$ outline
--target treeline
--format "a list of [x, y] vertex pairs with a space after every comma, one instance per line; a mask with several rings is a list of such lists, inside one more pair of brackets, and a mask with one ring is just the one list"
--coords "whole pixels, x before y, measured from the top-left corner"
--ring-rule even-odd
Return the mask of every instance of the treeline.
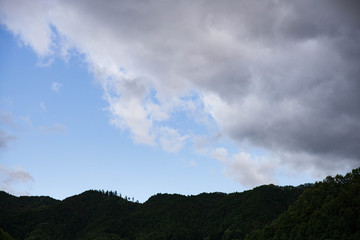
[[0, 199], [4, 199], [2, 206], [10, 205], [19, 206], [14, 209], [5, 207], [0, 209], [0, 227], [15, 239], [126, 239], [131, 240], [154, 239], [181, 239], [185, 240], [204, 239], [212, 240], [233, 237], [243, 237], [252, 230], [259, 229], [285, 211], [290, 204], [294, 202], [303, 191], [305, 187], [280, 187], [272, 185], [265, 185], [246, 192], [229, 194], [219, 193], [203, 193], [196, 196], [184, 196], [176, 194], [157, 194], [142, 204], [126, 200], [117, 194], [104, 191], [92, 190], [68, 198], [61, 201], [48, 199], [47, 205], [42, 205], [43, 197], [37, 198], [38, 204], [27, 205], [22, 203], [30, 198], [15, 197], [5, 193], [0, 193]]
[[115, 191], [91, 190], [60, 201], [45, 197], [15, 197], [4, 192], [0, 192], [0, 239], [50, 239], [77, 239], [81, 240], [90, 239], [101, 240], [105, 239], [114, 240], [198, 240], [231, 240], [300, 239], [360, 239], [360, 168], [344, 176], [327, 177], [324, 181], [313, 184], [307, 184], [296, 187], [289, 186], [281, 187], [273, 185], [264, 185], [245, 192], [228, 194], [220, 193], [204, 193], [194, 196], [186, 196], [175, 194], [158, 194], [150, 198], [143, 204], [138, 203], [127, 197], [123, 197]]
[[96, 190], [93, 189], [89, 191], [93, 191], [97, 192], [102, 193], [102, 194], [110, 197], [115, 196], [125, 199], [125, 200], [134, 202], [139, 203], [139, 201], [134, 199], [134, 197], [129, 197], [125, 195], [123, 197], [122, 194], [117, 192], [116, 190], [114, 191], [110, 191], [108, 190], [106, 191], [102, 189], [103, 190]]

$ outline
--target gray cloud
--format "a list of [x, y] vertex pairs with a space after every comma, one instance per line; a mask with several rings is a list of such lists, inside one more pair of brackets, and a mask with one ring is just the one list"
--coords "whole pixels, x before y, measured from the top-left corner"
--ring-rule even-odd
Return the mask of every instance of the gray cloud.
[[0, 126], [4, 129], [0, 129], [0, 149], [4, 149], [7, 147], [8, 143], [17, 139], [17, 137], [11, 133], [8, 133], [13, 131], [11, 130], [18, 130], [21, 128], [20, 127], [15, 121], [10, 113], [0, 111]]
[[[14, 8], [12, 3], [1, 0], [2, 21], [11, 31], [18, 35], [40, 55], [51, 53], [53, 36], [49, 29], [50, 22], [60, 35], [57, 47], [64, 53], [72, 47], [84, 55], [89, 67], [105, 90], [114, 126], [129, 130], [135, 141], [151, 145], [160, 144], [162, 126], [183, 103], [186, 95], [192, 91], [197, 93], [203, 104], [197, 105], [198, 111], [207, 111], [216, 122], [223, 136], [229, 136], [241, 146], [245, 142], [273, 153], [284, 163], [300, 169], [311, 168], [318, 172], [336, 172], [340, 166], [354, 167], [359, 165], [360, 151], [360, 82], [358, 78], [360, 71], [360, 30], [359, 3], [355, 1], [318, 1], [302, 0], [292, 1], [278, 0], [260, 1], [150, 1], [117, 1], [105, 2], [89, 1], [47, 1], [47, 5], [37, 1], [31, 7], [31, 11], [21, 11], [25, 4], [19, 4]], [[32, 33], [27, 26], [28, 22], [34, 25]], [[154, 101], [150, 96], [155, 91]], [[34, 41], [41, 36], [41, 42]]]
[[20, 125], [16, 123], [16, 121], [14, 119], [12, 114], [7, 112], [4, 112], [0, 111], [0, 123], [1, 125], [9, 127], [15, 130], [17, 130], [21, 129]]
[[[28, 195], [28, 191], [24, 190], [24, 185], [26, 185], [34, 181], [33, 177], [27, 172], [22, 169], [23, 168], [11, 169], [2, 165], [0, 165], [0, 189], [9, 193], [19, 195], [24, 195], [24, 194]], [[18, 186], [18, 184], [22, 184], [22, 187]]]
[[6, 148], [9, 142], [12, 141], [16, 140], [18, 138], [12, 135], [10, 135], [0, 129], [0, 149], [2, 149]]

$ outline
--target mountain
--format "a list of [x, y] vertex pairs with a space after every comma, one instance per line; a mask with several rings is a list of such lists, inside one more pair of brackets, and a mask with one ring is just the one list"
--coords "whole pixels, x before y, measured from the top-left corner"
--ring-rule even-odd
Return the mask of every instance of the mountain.
[[360, 168], [344, 176], [328, 177], [323, 181], [312, 184], [301, 185], [297, 187], [287, 186], [264, 185], [245, 192], [228, 194], [222, 193], [204, 193], [194, 196], [185, 196], [177, 194], [156, 194], [142, 204], [125, 199], [112, 192], [108, 192], [92, 190], [59, 201], [48, 197], [16, 197], [4, 192], [0, 192], [0, 239], [60, 239], [131, 240], [157, 239], [182, 240], [198, 240], [273, 239], [359, 239], [360, 225]]

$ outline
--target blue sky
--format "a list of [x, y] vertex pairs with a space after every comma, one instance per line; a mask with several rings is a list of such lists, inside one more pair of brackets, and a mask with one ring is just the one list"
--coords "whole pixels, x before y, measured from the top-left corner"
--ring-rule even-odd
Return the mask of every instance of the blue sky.
[[[115, 3], [58, 1], [6, 1], [0, 0], [0, 188], [13, 194], [48, 195], [60, 199], [91, 189], [113, 190], [142, 201], [157, 193], [198, 194], [202, 192], [230, 192], [241, 191], [263, 184], [295, 185], [320, 180], [327, 175], [346, 172], [359, 165], [360, 149], [359, 103], [357, 78], [359, 58], [355, 53], [359, 51], [353, 33], [360, 23], [352, 16], [352, 5], [339, 9], [336, 3], [315, 4], [310, 1], [295, 1], [291, 3], [272, 1], [262, 4], [246, 1], [241, 4], [228, 1], [221, 4], [215, 1], [206, 2], [144, 2], [120, 1]], [[298, 7], [320, 10], [316, 12], [308, 11], [306, 19], [295, 11]]]
[[[113, 190], [142, 201], [159, 192], [190, 194], [197, 194], [203, 192], [223, 191], [230, 192], [243, 190], [245, 188], [222, 175], [222, 166], [215, 160], [199, 154], [194, 154], [190, 146], [177, 153], [168, 153], [156, 147], [133, 143], [126, 132], [122, 132], [109, 124], [109, 114], [106, 110], [108, 104], [102, 99], [103, 92], [89, 73], [80, 56], [72, 58], [68, 63], [56, 58], [50, 65], [44, 65], [29, 47], [23, 46], [16, 37], [2, 27], [1, 32], [1, 107], [3, 114], [10, 115], [14, 126], [5, 126], [7, 130], [16, 136], [16, 140], [10, 141], [6, 149], [1, 152], [1, 164], [15, 171], [21, 169], [31, 174], [31, 180], [14, 182], [10, 189], [16, 194], [48, 195], [60, 199], [91, 189]], [[184, 124], [186, 117], [178, 116], [180, 123], [175, 122], [172, 124]], [[61, 84], [57, 91], [51, 89], [54, 82]], [[48, 133], [42, 128], [49, 128]]]
[[[163, 152], [158, 148], [134, 144], [129, 138], [126, 132], [123, 133], [109, 124], [106, 102], [102, 98], [102, 91], [94, 82], [93, 78], [81, 61], [81, 57], [73, 59], [67, 63], [61, 60], [56, 60], [47, 66], [42, 66], [37, 57], [28, 47], [21, 46], [18, 39], [3, 29], [1, 33], [1, 70], [2, 74], [1, 85], [1, 105], [2, 111], [10, 114], [16, 127], [9, 129], [18, 137], [1, 153], [2, 164], [13, 168], [21, 167], [31, 174], [33, 181], [28, 182], [26, 187], [16, 186], [35, 195], [48, 195], [58, 198], [63, 198], [90, 189], [104, 189], [115, 190], [129, 196], [133, 196], [143, 201], [153, 194], [160, 192], [177, 192], [187, 194], [194, 194], [204, 191], [227, 191], [242, 190], [241, 186], [222, 176], [219, 164], [215, 161], [199, 155], [191, 154], [191, 148], [175, 154]], [[62, 84], [58, 91], [51, 90], [54, 82]], [[41, 129], [54, 127], [53, 131], [46, 133]], [[57, 125], [63, 126], [65, 130], [55, 129]]]

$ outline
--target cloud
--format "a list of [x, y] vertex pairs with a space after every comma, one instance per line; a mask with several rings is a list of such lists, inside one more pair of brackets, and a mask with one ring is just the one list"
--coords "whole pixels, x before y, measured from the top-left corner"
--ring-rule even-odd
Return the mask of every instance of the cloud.
[[112, 115], [111, 123], [117, 127], [124, 130], [129, 129], [132, 137], [135, 142], [150, 145], [155, 145], [155, 139], [153, 135], [151, 135], [150, 131], [152, 123], [150, 119], [147, 118], [146, 110], [143, 107], [140, 101], [136, 97], [132, 97], [128, 99], [108, 99], [110, 106], [110, 111]]
[[5, 149], [7, 146], [9, 142], [14, 141], [18, 138], [17, 137], [11, 133], [9, 133], [9, 131], [12, 132], [12, 130], [18, 130], [21, 128], [20, 127], [15, 121], [12, 115], [12, 114], [5, 112], [0, 111], [0, 127], [1, 125], [2, 129], [0, 129], [0, 149]]
[[0, 111], [0, 123], [1, 125], [5, 125], [9, 126], [13, 128], [18, 128], [18, 126], [13, 118], [12, 114], [5, 112]]
[[40, 130], [42, 133], [49, 134], [63, 134], [67, 132], [67, 127], [65, 125], [61, 124], [55, 124], [51, 126], [40, 126]]
[[22, 117], [21, 118], [22, 122], [28, 127], [32, 128], [33, 126], [33, 124], [31, 118], [28, 116], [24, 116]]
[[168, 152], [178, 152], [183, 146], [185, 142], [189, 137], [190, 136], [184, 135], [186, 136], [181, 136], [177, 130], [168, 127], [164, 127], [160, 129], [160, 134], [159, 141], [162, 148], [164, 150]]
[[192, 160], [191, 159], [188, 163], [188, 166], [191, 167], [197, 167], [197, 165], [198, 165], [196, 161]]
[[51, 90], [54, 92], [59, 92], [60, 88], [62, 88], [63, 85], [62, 84], [57, 82], [53, 82], [51, 86]]
[[240, 183], [242, 185], [246, 187], [254, 187], [263, 184], [275, 183], [275, 179], [274, 177], [276, 168], [279, 167], [276, 161], [272, 161], [258, 157], [250, 156], [252, 155], [246, 152], [241, 152], [230, 157], [228, 155], [228, 151], [224, 148], [216, 148], [212, 154], [215, 158], [222, 162], [225, 166], [225, 174], [229, 177]]
[[228, 160], [228, 153], [227, 149], [223, 148], [217, 148], [212, 152], [212, 156], [217, 159], [221, 161], [222, 162], [227, 162]]
[[[49, 6], [45, 1], [37, 0], [31, 2], [27, 1], [10, 1], [2, 0], [0, 3], [0, 7], [2, 12], [1, 16], [1, 22], [11, 31], [22, 40], [24, 44], [31, 47], [39, 56], [44, 57], [52, 53], [50, 49], [52, 44], [52, 32], [49, 23], [47, 15], [49, 14]], [[21, 4], [21, 7], [18, 6]]]
[[[170, 124], [180, 108], [190, 102], [198, 102], [192, 112], [205, 112], [214, 120], [221, 135], [230, 138], [241, 147], [246, 143], [267, 150], [285, 164], [303, 169], [311, 168], [318, 172], [338, 171], [337, 166], [355, 167], [359, 165], [360, 153], [360, 85], [358, 80], [360, 56], [359, 33], [360, 19], [358, 14], [360, 7], [355, 1], [347, 1], [343, 4], [336, 0], [324, 1], [298, 0], [294, 1], [270, 0], [265, 2], [245, 1], [122, 1], [107, 3], [96, 1], [24, 1], [0, 1], [1, 21], [27, 45], [31, 46], [40, 56], [51, 55], [57, 48], [62, 54], [73, 48], [83, 55], [91, 71], [104, 90], [104, 98], [108, 101], [112, 124], [124, 131], [128, 131], [135, 142], [152, 145], [162, 144], [163, 127], [179, 131]], [[262, 171], [251, 156], [241, 155], [231, 157], [234, 170], [254, 161], [256, 171]], [[186, 98], [190, 93], [195, 93], [196, 99]], [[166, 149], [177, 149], [175, 140], [173, 146]], [[305, 162], [299, 156], [307, 157]], [[185, 136], [190, 135], [184, 128]]]
[[44, 102], [40, 102], [40, 106], [43, 111], [46, 111], [46, 107]]
[[30, 174], [20, 167], [15, 169], [11, 169], [5, 166], [0, 164], [0, 189], [7, 192], [11, 194], [20, 195], [24, 195], [24, 194], [28, 195], [28, 192], [24, 189], [28, 189], [28, 184], [32, 183], [34, 180], [32, 176]]
[[0, 129], [0, 149], [2, 149], [6, 148], [9, 142], [12, 141], [16, 140], [17, 138], [16, 136], [10, 135]]

